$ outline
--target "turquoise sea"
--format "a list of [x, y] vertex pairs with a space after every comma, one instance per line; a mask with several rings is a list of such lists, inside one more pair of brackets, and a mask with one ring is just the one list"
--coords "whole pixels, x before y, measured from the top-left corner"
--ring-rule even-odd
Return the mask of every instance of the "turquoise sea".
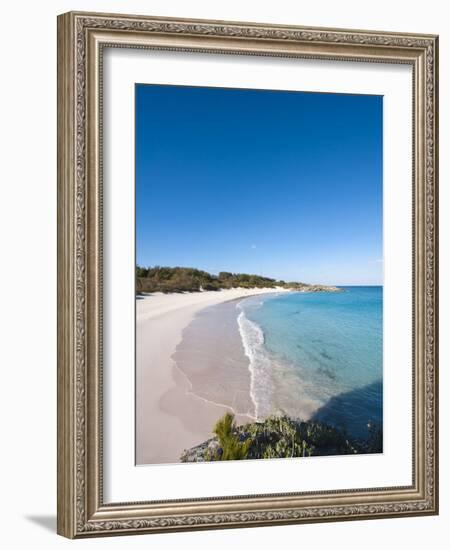
[[382, 426], [383, 409], [382, 405], [383, 383], [383, 322], [382, 315], [383, 291], [382, 287], [369, 286], [342, 287], [342, 292], [293, 293], [259, 296], [242, 300], [235, 305], [238, 310], [238, 324], [245, 352], [250, 364], [251, 382], [251, 396], [254, 403], [257, 417], [262, 418], [275, 412], [281, 412], [304, 419], [317, 419], [345, 429], [353, 436], [365, 438], [368, 434], [368, 425]]

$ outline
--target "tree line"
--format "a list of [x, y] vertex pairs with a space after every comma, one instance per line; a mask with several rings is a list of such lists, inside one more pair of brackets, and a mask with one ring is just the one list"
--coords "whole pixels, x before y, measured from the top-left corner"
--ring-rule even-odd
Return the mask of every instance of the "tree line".
[[342, 290], [337, 287], [324, 285], [308, 284], [301, 282], [288, 282], [255, 274], [235, 273], [224, 271], [220, 272], [216, 276], [205, 271], [189, 267], [170, 267], [162, 266], [146, 267], [136, 266], [136, 294], [159, 292], [167, 293], [174, 292], [196, 292], [204, 290], [212, 291], [233, 288], [270, 288], [281, 287], [293, 290], [313, 292], [336, 292]]
[[213, 275], [205, 271], [194, 268], [182, 267], [162, 267], [158, 266], [145, 268], [138, 265], [136, 269], [137, 287], [137, 292], [181, 292], [186, 291], [190, 292], [204, 290], [216, 290], [239, 287], [250, 288], [274, 288], [277, 286], [284, 286], [286, 282], [253, 274], [221, 272], [217, 275]]

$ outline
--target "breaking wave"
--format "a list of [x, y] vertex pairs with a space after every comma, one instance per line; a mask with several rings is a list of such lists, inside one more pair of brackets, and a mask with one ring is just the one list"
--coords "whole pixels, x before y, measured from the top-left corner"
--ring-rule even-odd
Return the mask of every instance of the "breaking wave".
[[238, 316], [237, 320], [242, 341], [245, 353], [249, 360], [249, 369], [251, 378], [250, 387], [250, 394], [255, 407], [255, 413], [256, 419], [266, 418], [270, 413], [271, 408], [273, 389], [273, 384], [271, 378], [271, 360], [267, 354], [264, 345], [264, 334], [261, 328], [255, 323], [247, 318], [243, 309], [240, 306], [241, 311]]

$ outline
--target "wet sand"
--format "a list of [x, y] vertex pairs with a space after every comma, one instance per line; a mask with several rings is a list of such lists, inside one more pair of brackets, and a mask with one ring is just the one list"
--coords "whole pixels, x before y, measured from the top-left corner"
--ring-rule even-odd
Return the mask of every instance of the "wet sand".
[[[215, 422], [227, 411], [237, 412], [236, 420], [241, 423], [253, 420], [254, 409], [249, 393], [250, 377], [242, 350], [239, 346], [238, 333], [231, 330], [231, 310], [224, 305], [218, 312], [217, 322], [213, 324], [211, 314], [205, 308], [253, 295], [280, 292], [282, 289], [232, 289], [228, 290], [180, 294], [156, 294], [137, 299], [136, 306], [136, 464], [177, 463], [184, 449], [192, 447], [211, 437], [211, 430]], [[216, 353], [197, 362], [191, 358], [201, 354], [199, 341], [177, 348], [183, 339], [183, 330], [194, 330], [198, 335], [198, 326], [188, 327], [195, 317], [195, 323], [204, 323], [204, 341], [210, 343], [201, 349], [217, 349]]]
[[234, 413], [237, 421], [248, 422], [255, 419], [255, 406], [250, 395], [250, 379], [249, 362], [246, 356], [239, 331], [237, 320], [238, 311], [236, 306], [239, 300], [205, 308], [196, 314], [194, 320], [183, 330], [183, 338], [172, 357], [177, 365], [178, 370], [184, 374], [189, 383], [191, 393], [211, 403], [226, 407]]

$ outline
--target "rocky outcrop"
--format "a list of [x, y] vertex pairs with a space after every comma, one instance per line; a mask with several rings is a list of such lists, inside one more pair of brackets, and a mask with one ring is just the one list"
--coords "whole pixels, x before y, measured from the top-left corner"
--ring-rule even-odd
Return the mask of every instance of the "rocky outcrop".
[[180, 458], [181, 462], [203, 462], [224, 460], [224, 456], [230, 457], [230, 454], [225, 447], [228, 441], [238, 442], [245, 445], [247, 450], [245, 456], [240, 455], [229, 459], [292, 458], [297, 457], [376, 453], [382, 452], [382, 429], [372, 425], [368, 426], [367, 440], [350, 438], [344, 431], [321, 422], [313, 421], [303, 421], [285, 416], [272, 416], [263, 421], [237, 426], [231, 423], [228, 436], [221, 434], [183, 452]]
[[302, 283], [293, 282], [289, 283], [285, 283], [284, 287], [295, 291], [302, 292], [341, 292], [344, 290], [336, 286], [323, 285], [319, 284], [310, 284]]

